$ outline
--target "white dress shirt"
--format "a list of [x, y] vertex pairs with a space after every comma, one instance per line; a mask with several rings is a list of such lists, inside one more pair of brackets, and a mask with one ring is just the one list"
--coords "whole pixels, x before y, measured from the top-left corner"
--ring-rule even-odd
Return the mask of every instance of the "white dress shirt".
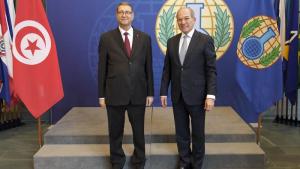
[[125, 30], [120, 27], [119, 28], [120, 32], [122, 36], [123, 42], [125, 41], [125, 37], [124, 33], [126, 32], [129, 34], [127, 35], [129, 40], [131, 49], [132, 49], [133, 37], [133, 29], [131, 26], [130, 29], [127, 31]]

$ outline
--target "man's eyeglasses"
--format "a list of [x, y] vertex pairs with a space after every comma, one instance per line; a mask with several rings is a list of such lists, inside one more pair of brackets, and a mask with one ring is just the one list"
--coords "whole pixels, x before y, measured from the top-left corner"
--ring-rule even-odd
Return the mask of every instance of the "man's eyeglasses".
[[121, 15], [125, 15], [123, 14], [127, 15], [131, 15], [132, 13], [132, 11], [117, 11], [117, 14]]

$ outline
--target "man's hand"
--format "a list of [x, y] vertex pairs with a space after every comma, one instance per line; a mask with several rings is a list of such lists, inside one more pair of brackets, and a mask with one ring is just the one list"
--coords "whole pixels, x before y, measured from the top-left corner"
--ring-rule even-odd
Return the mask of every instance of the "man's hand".
[[105, 107], [106, 106], [105, 101], [105, 99], [103, 98], [99, 98], [99, 103], [100, 107]]
[[148, 96], [146, 99], [146, 106], [151, 106], [153, 102], [153, 100], [154, 100], [152, 96]]
[[205, 103], [205, 107], [203, 108], [207, 111], [211, 111], [214, 106], [214, 104], [215, 100], [210, 98], [206, 98]]
[[160, 97], [161, 101], [161, 104], [163, 108], [167, 107], [167, 96], [162, 96]]

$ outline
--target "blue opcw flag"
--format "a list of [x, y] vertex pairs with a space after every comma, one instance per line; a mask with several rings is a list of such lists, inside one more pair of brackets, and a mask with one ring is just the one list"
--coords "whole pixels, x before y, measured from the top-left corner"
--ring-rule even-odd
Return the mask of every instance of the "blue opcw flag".
[[299, 39], [297, 38], [298, 34], [298, 27], [299, 21], [297, 15], [298, 17], [299, 5], [299, 1], [297, 0], [286, 0], [285, 17], [286, 15], [286, 28], [285, 32], [286, 44], [285, 49], [283, 53], [284, 59], [283, 68], [284, 66], [284, 88], [285, 94], [293, 106], [296, 102], [298, 85], [297, 87], [298, 79], [298, 47]]
[[[237, 45], [237, 54], [240, 61], [236, 65], [236, 69], [235, 74], [238, 85], [239, 92], [235, 91], [236, 99], [234, 107], [237, 111], [250, 116], [251, 114], [251, 121], [255, 121], [259, 114], [263, 112], [279, 100], [282, 96], [283, 91], [282, 88], [282, 61], [280, 58], [280, 40], [275, 11], [273, 1], [263, 1], [257, 0], [249, 2], [251, 7], [255, 4], [256, 8], [249, 8], [248, 15], [248, 20], [241, 29], [239, 41]], [[245, 6], [247, 2], [243, 1]]]

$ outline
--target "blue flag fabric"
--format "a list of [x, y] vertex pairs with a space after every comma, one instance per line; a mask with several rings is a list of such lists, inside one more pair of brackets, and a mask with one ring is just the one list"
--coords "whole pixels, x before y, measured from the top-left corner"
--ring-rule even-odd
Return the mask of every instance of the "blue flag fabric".
[[[240, 35], [240, 41], [238, 45], [238, 54], [241, 61], [236, 64], [236, 69], [235, 74], [238, 88], [234, 92], [236, 96], [236, 100], [233, 105], [237, 112], [240, 112], [244, 117], [248, 117], [249, 121], [257, 121], [259, 114], [266, 110], [282, 97], [282, 63], [280, 57], [280, 44], [279, 33], [276, 18], [276, 11], [272, 10], [274, 6], [274, 1], [262, 1], [258, 0], [254, 1], [244, 2], [242, 3], [252, 3], [248, 5], [257, 7], [248, 12], [248, 18], [252, 18], [244, 26]], [[256, 17], [257, 12], [263, 14], [263, 15]], [[253, 30], [249, 35], [246, 31]]]
[[9, 83], [8, 70], [6, 66], [0, 58], [0, 78], [1, 82], [0, 87], [1, 85], [0, 90], [0, 98], [2, 98], [7, 103], [11, 102], [10, 101], [10, 97], [11, 99], [10, 94]]
[[299, 40], [297, 36], [299, 34], [298, 31], [299, 20], [298, 19], [299, 4], [299, 0], [286, 0], [286, 41], [290, 40], [294, 35], [294, 38], [287, 44], [288, 52], [286, 56], [287, 57], [284, 57], [284, 88], [285, 94], [288, 99], [293, 105], [296, 103], [297, 97], [297, 93], [298, 85], [297, 87], [298, 79], [298, 46]]

